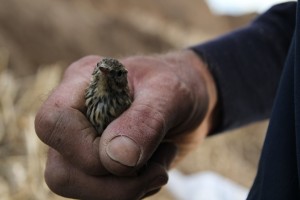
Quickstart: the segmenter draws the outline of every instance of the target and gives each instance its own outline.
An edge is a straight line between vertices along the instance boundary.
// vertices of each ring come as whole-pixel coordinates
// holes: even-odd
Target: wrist
[[[197,146],[203,141],[205,137],[213,131],[215,124],[215,111],[217,103],[217,91],[216,87],[215,82],[211,73],[208,68],[207,64],[196,54],[190,50],[182,50],[184,51],[167,54],[165,58],[176,70],[179,74],[183,81],[185,81],[188,87],[189,87],[196,97],[193,101],[195,110],[190,113],[192,113],[190,119],[187,120],[185,126],[186,130],[179,134],[175,134],[175,136],[170,139],[177,144],[178,148],[178,154],[173,164],[174,165],[180,160],[189,152]],[[197,124],[192,130],[189,129],[196,120]],[[204,113],[201,115],[194,114],[198,112],[202,112]]]
[[[193,67],[199,70],[200,75],[204,82],[206,90],[206,94],[208,99],[208,103],[207,110],[206,114],[200,127],[199,126],[206,135],[211,133],[215,130],[216,122],[218,121],[216,112],[218,96],[216,84],[214,79],[206,63],[194,52],[190,50],[187,50],[188,57],[191,61]]]
[[[171,66],[177,67],[178,76],[183,77],[182,80],[187,82],[188,88],[189,86],[194,93],[199,92],[200,94],[195,96],[199,96],[200,100],[194,102],[198,104],[198,109],[205,110],[205,114],[201,123],[201,131],[204,137],[205,136],[213,131],[215,124],[216,119],[215,118],[215,113],[217,102],[217,91],[215,82],[213,77],[211,73],[208,68],[207,64],[197,54],[190,50],[183,50],[183,51],[172,53],[166,54],[165,58],[168,62],[172,63]],[[188,71],[191,73],[186,73]]]

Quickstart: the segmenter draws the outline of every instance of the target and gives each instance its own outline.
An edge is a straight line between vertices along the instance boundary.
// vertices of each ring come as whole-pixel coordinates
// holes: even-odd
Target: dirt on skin
[[[256,15],[244,16],[238,19],[226,16],[216,16],[211,13],[204,1],[193,0],[189,1],[173,0],[156,1],[110,0],[21,0],[0,0],[0,91],[1,95],[0,100],[0,199],[32,199],[65,199],[52,193],[45,184],[43,177],[47,147],[36,137],[34,130],[34,116],[42,101],[46,99],[49,92],[59,83],[63,70],[72,62],[86,55],[93,54],[114,57],[120,57],[137,54],[145,54],[158,53],[181,49],[208,40],[233,29],[244,25]],[[254,177],[267,122],[263,122],[241,129],[209,138],[182,161],[178,167],[183,173],[188,174],[208,170],[213,170],[249,188]],[[164,189],[160,193],[148,199],[158,200],[174,199],[168,191]]]

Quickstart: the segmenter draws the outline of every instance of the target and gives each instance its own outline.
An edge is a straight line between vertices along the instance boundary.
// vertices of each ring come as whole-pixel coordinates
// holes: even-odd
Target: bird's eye
[[[118,71],[117,74],[118,78],[119,77],[122,75],[122,71]]]

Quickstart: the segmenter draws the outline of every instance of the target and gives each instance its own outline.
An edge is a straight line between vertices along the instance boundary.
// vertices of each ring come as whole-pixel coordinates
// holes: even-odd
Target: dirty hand
[[[40,139],[50,147],[46,166],[45,177],[48,186],[56,193],[66,197],[84,199],[138,199],[156,192],[167,182],[167,171],[177,152],[182,153],[189,149],[184,147],[203,139],[212,127],[212,115],[216,102],[216,92],[214,82],[204,63],[191,51],[186,50],[185,51],[158,56],[137,56],[120,60],[128,70],[128,81],[133,101],[131,106],[108,126],[104,131],[101,137],[97,137],[96,131],[85,115],[86,110],[84,94],[90,80],[94,67],[101,57],[95,56],[86,57],[72,64],[66,71],[60,84],[52,93],[44,103],[37,114],[35,122],[36,132]]]

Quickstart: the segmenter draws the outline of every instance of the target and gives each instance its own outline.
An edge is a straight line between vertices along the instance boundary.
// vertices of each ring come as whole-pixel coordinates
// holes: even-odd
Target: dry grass
[[[36,111],[48,94],[57,84],[60,79],[62,71],[62,67],[58,65],[54,65],[41,68],[36,75],[23,78],[16,78],[8,66],[10,55],[5,49],[0,49],[0,94],[2,94],[0,97],[0,199],[11,199],[15,200],[34,199],[49,199],[54,196],[49,191],[43,179],[43,173],[45,162],[46,147],[39,140],[35,134],[34,127],[34,119]]]

